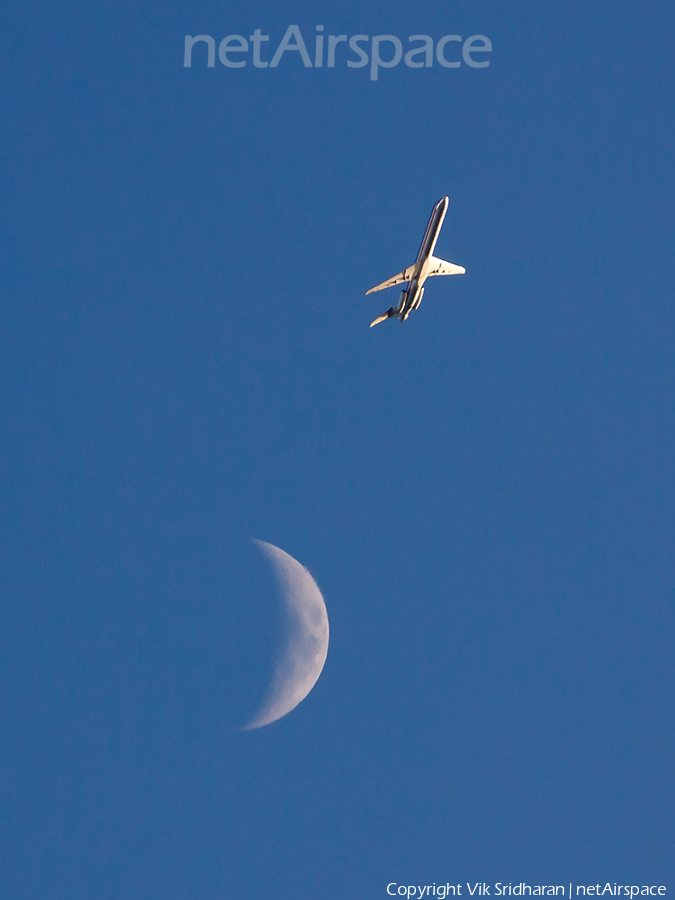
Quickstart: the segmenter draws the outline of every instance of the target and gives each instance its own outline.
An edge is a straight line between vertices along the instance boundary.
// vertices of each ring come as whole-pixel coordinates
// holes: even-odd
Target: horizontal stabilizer
[[[388,288],[411,280],[413,276],[415,268],[415,263],[409,267],[391,278],[376,286],[367,291],[366,294],[368,294]]]
[[[463,266],[457,265],[443,260],[434,256],[430,258],[431,267],[428,273],[429,276],[445,275],[464,274],[466,270]]]
[[[390,314],[386,313],[376,318],[370,325],[371,328],[376,325],[389,318],[389,315]]]

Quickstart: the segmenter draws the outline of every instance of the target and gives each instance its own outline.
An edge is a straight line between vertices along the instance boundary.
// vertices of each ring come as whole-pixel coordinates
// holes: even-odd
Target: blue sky
[[[674,381],[672,65],[666,38],[675,25],[672,4],[476,2],[271,3],[73,2],[58,6],[30,0],[6,4],[3,33],[2,238],[0,676],[1,894],[17,900],[95,898],[159,900],[386,897],[387,883],[484,882],[662,884],[673,890]],[[184,35],[269,34],[272,52],[292,23],[312,42],[319,24],[330,34],[411,36],[486,35],[493,45],[488,68],[387,68],[372,82],[369,67],[305,68],[298,53],[286,54],[275,69],[207,67],[204,53],[183,67]],[[263,695],[278,623],[273,586],[250,536],[278,545],[310,569],[326,599],[332,637],[325,670],[308,699],[279,723],[245,734],[234,728]],[[364,291],[413,262],[432,205],[447,193],[451,201],[436,253],[467,268],[466,276],[429,281],[422,307],[405,323],[367,324],[397,298]]]

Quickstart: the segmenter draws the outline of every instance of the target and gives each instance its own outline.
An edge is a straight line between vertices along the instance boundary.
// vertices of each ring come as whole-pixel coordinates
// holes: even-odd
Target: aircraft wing
[[[432,255],[431,261],[431,267],[427,276],[445,275],[462,274],[466,271],[464,267],[445,261]]]
[[[415,263],[401,272],[380,284],[372,288],[365,293],[368,294],[409,281],[413,278],[416,265]]]

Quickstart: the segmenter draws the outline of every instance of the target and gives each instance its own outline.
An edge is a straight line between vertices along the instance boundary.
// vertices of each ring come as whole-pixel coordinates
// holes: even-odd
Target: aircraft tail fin
[[[430,261],[431,263],[431,268],[427,276],[463,274],[466,272],[465,267],[454,264],[433,256],[432,256]]]
[[[386,312],[378,317],[372,322],[369,327],[372,327],[377,324],[387,319],[398,315],[401,307],[392,307]]]
[[[411,280],[413,276],[415,268],[415,263],[401,272],[367,291],[366,294],[370,294],[402,283]]]

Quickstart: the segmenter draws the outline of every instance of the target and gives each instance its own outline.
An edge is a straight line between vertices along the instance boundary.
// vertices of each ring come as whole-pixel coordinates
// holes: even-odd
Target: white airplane
[[[423,282],[430,276],[464,274],[465,268],[435,257],[433,253],[448,206],[449,199],[447,195],[435,204],[415,263],[401,272],[366,292],[370,294],[407,281],[408,285],[401,293],[398,307],[392,307],[385,313],[374,320],[369,327],[372,327],[388,318],[397,317],[402,321],[406,320],[410,313],[420,305],[424,292]]]

